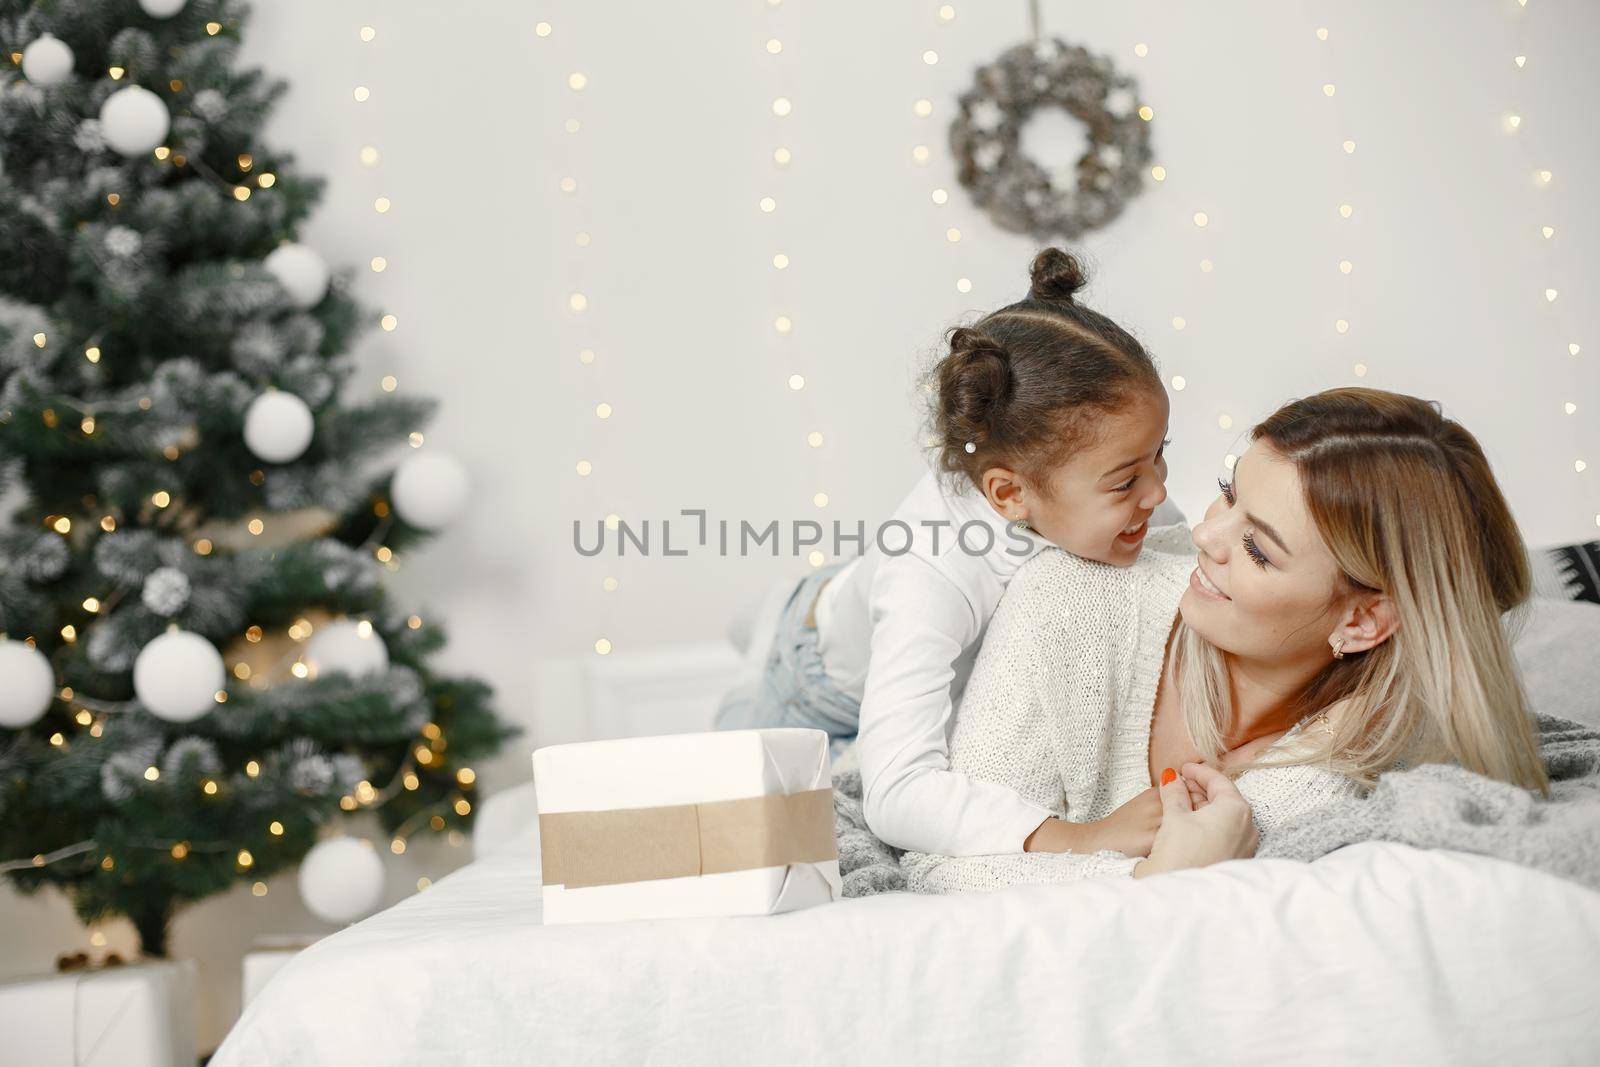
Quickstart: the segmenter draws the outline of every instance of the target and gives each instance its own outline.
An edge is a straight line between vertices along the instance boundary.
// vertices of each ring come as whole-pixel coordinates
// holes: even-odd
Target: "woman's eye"
[[[1268,563],[1267,557],[1258,549],[1252,533],[1246,533],[1243,537],[1243,543],[1247,553],[1254,562],[1264,570]]]
[[[1234,503],[1234,496],[1232,483],[1224,480],[1219,477],[1217,481],[1220,490],[1225,499],[1230,506]]]

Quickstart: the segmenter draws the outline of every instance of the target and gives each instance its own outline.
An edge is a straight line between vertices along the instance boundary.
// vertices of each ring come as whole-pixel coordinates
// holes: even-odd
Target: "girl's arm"
[[[897,848],[955,856],[1022,853],[1024,841],[1043,821],[1062,810],[1062,792],[1046,744],[1019,744],[1016,738],[992,760],[980,756],[966,762],[971,774],[952,769],[946,740],[956,659],[982,628],[963,593],[924,559],[903,555],[880,564],[871,591],[872,645],[860,716],[859,741],[865,818],[874,833]],[[1008,595],[1000,602],[969,681],[961,719],[971,705],[981,721],[967,728],[958,717],[957,734],[1003,728],[989,723],[990,710],[1009,706],[1013,717],[1037,729],[1042,716],[1028,714],[1038,703],[1032,669],[1013,674],[1014,665],[999,663],[1000,649],[1028,643],[1018,632],[1026,623]]]

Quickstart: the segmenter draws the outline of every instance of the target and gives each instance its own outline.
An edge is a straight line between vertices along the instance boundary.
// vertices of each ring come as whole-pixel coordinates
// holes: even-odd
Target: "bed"
[[[478,808],[473,862],[398,905],[323,939],[291,960],[252,1001],[215,1056],[210,1067],[345,1064],[1012,1062],[1444,1063],[1600,1063],[1600,893],[1579,883],[1486,856],[1376,841],[1344,847],[1310,864],[1284,859],[1242,860],[1135,881],[1114,879],[946,896],[882,893],[775,916],[542,926],[535,794],[531,783],[492,795]],[[1541,600],[1516,646],[1534,707],[1593,725],[1600,723],[1600,607]],[[675,679],[637,668],[590,680],[600,708],[633,708],[638,721],[607,721],[621,734],[709,728],[678,709],[715,706],[696,686],[728,683],[730,662],[721,654],[658,656]],[[671,710],[649,700],[670,692]]]
[[[1600,893],[1563,879],[1483,856],[1375,842],[1345,848],[1318,861],[1244,860],[1137,881],[1103,880],[945,896],[887,893],[774,916],[543,927],[541,923],[536,830],[529,828],[427,890],[315,944],[288,963],[251,1004],[210,1063],[214,1067],[298,1064],[739,1063],[906,1062],[1115,1062],[1192,1057],[1238,1063],[1461,1062],[1593,1063],[1600,1047]]]

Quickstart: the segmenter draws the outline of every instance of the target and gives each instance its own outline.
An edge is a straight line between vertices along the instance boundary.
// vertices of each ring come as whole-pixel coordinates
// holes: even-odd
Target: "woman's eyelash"
[[[1268,565],[1269,561],[1256,545],[1253,534],[1247,532],[1243,537],[1243,543],[1249,557],[1264,570]],[[1219,477],[1217,481],[1220,489],[1230,507],[1235,503],[1235,496],[1232,481],[1226,481]]]
[[[1264,570],[1268,564],[1268,559],[1261,553],[1256,544],[1252,533],[1246,533],[1243,537],[1243,544],[1250,558]]]

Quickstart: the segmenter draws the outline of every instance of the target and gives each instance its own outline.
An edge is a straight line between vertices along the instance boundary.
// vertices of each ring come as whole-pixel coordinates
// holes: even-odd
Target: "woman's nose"
[[[1218,563],[1226,563],[1226,541],[1221,535],[1216,522],[1209,517],[1192,527],[1191,538],[1196,547]]]

